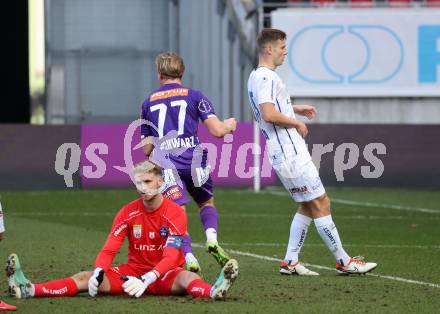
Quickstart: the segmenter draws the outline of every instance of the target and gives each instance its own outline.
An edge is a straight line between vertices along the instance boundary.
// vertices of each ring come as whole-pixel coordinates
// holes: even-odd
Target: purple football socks
[[[188,253],[193,253],[192,247],[191,244],[191,238],[188,233],[182,238],[182,247],[181,245],[184,255],[186,255]]]
[[[207,228],[212,228],[216,230],[217,232],[218,226],[218,214],[216,208],[210,205],[207,205],[200,209],[200,218],[205,230],[209,229]]]

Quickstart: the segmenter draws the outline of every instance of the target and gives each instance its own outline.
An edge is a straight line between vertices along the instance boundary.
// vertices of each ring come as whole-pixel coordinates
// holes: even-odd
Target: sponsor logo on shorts
[[[308,190],[307,186],[304,186],[300,187],[296,187],[289,189],[290,194],[293,195],[297,193],[307,193],[308,191]]]
[[[179,187],[180,186],[175,186],[167,190],[164,194],[165,197],[169,199],[174,201],[175,200],[181,198],[183,195]]]
[[[314,191],[320,188],[322,185],[321,179],[318,176],[315,180],[315,184],[312,186],[312,190]]]
[[[142,225],[133,225],[133,237],[137,239],[141,238],[142,234]]]

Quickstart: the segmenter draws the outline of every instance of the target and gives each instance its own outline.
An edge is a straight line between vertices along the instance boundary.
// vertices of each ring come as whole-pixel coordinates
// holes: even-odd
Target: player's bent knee
[[[85,287],[87,287],[88,281],[93,272],[89,271],[82,271],[72,276],[72,278],[80,289],[84,286]]]
[[[322,202],[322,206],[326,207],[326,208],[330,209],[330,199],[327,194],[322,195],[324,196],[320,196],[322,197],[321,202]]]
[[[326,193],[313,200],[313,205],[318,211],[328,213],[330,212],[330,200]]]
[[[200,276],[193,272],[187,271],[182,271],[179,275],[178,277],[181,276],[180,281],[180,282],[185,289],[187,288],[187,287],[192,281],[200,278]],[[177,278],[176,279],[177,281]]]
[[[172,293],[175,295],[179,295],[186,294],[186,290],[189,284],[193,281],[197,279],[200,279],[200,276],[195,273],[188,271],[184,271],[180,272],[177,276],[173,284],[172,289]]]
[[[329,201],[328,195],[325,192],[324,194],[312,200],[312,202],[314,202],[320,205],[322,205],[328,203]]]
[[[326,214],[328,214],[330,210],[330,200],[327,195],[328,194],[324,194],[308,202],[302,203],[302,206],[306,209],[312,212],[318,212]]]
[[[200,203],[198,203],[199,208],[201,208],[207,205],[214,206],[214,198],[210,198],[210,199],[204,202]]]
[[[311,217],[312,215],[312,208],[309,207],[307,203],[300,203],[300,205],[298,207],[296,212],[306,216]]]

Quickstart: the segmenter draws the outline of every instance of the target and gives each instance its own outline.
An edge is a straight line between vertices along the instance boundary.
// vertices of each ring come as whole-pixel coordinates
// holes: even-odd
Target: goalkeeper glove
[[[129,276],[123,276],[122,279],[126,281],[122,286],[125,292],[131,296],[136,296],[134,297],[138,298],[142,295],[149,285],[156,281],[158,277],[157,276],[155,272],[151,271],[138,278],[139,277]]]
[[[98,289],[104,278],[104,271],[103,269],[98,267],[94,271],[88,282],[88,292],[91,297],[95,297],[98,293]]]

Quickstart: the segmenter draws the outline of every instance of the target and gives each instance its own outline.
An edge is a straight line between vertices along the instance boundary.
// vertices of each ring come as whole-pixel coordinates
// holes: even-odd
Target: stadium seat
[[[429,7],[440,7],[440,0],[426,0],[426,6]]]
[[[353,8],[370,8],[375,6],[375,1],[373,0],[350,0],[351,6]]]
[[[291,5],[291,7],[308,7],[309,5],[308,6],[309,1],[307,0],[287,0],[287,3]]]
[[[314,6],[331,6],[336,2],[338,1],[334,0],[311,0],[311,2],[313,5]]]
[[[388,3],[390,7],[399,8],[406,8],[411,7],[412,0],[387,0]]]

